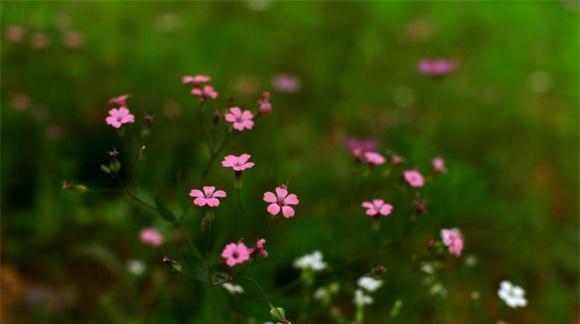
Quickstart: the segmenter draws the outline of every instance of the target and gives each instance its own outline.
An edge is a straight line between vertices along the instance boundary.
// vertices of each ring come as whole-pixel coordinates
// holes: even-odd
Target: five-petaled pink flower
[[[269,91],[264,91],[261,98],[258,101],[259,110],[258,108],[259,113],[266,114],[271,113],[272,109],[272,105],[269,101],[270,95]]]
[[[122,95],[109,99],[109,104],[115,104],[120,107],[127,107],[126,103],[127,99],[131,96],[129,94],[125,94],[123,95]]]
[[[380,154],[376,152],[365,152],[363,155],[366,162],[371,165],[380,165],[385,163],[385,158]]]
[[[155,247],[160,245],[163,243],[164,239],[161,233],[159,233],[156,229],[152,228],[144,228],[140,231],[139,238],[140,236],[140,241],[145,245],[151,246]]]
[[[445,229],[445,228],[441,230],[441,237],[444,245],[448,247],[449,253],[455,256],[460,256],[464,245],[463,241],[463,237],[461,233],[458,229]]]
[[[266,240],[262,238],[258,240],[254,248],[250,248],[249,251],[250,251],[250,255],[252,255],[256,253],[259,253],[261,256],[266,257],[268,256],[268,252],[265,248]]]
[[[253,162],[249,162],[251,155],[244,153],[239,156],[231,155],[226,156],[222,162],[222,166],[225,167],[229,167],[233,169],[234,171],[239,172],[243,171],[246,169],[252,168],[255,164]]]
[[[424,59],[419,61],[417,66],[419,71],[425,75],[437,77],[447,74],[451,72],[456,69],[457,65],[456,61],[449,59]]]
[[[406,170],[408,171],[404,171],[403,175],[406,182],[412,187],[422,187],[424,184],[424,179],[422,175],[419,171],[415,170]]]
[[[446,173],[447,171],[446,167],[445,166],[443,158],[439,157],[437,157],[433,159],[432,162],[433,169],[435,173]]]
[[[380,215],[387,216],[391,214],[393,209],[392,205],[388,203],[386,203],[381,199],[375,199],[371,201],[373,202],[365,201],[362,203],[362,207],[367,209],[366,214],[370,216],[377,217]]]
[[[204,75],[197,75],[193,76],[185,75],[187,76],[183,76],[182,81],[185,85],[186,84],[190,83],[197,87],[199,87],[201,84],[209,82],[211,79],[211,77]]]
[[[264,202],[270,203],[267,208],[268,213],[272,215],[277,215],[282,211],[283,216],[286,218],[290,218],[294,216],[295,212],[291,206],[299,204],[299,200],[295,194],[288,194],[288,190],[284,187],[277,187],[275,190],[276,194],[269,192],[264,193],[263,198]]]
[[[252,129],[254,125],[253,118],[253,114],[248,110],[243,111],[238,107],[231,107],[229,112],[225,114],[225,120],[233,124],[233,128],[239,131],[243,131],[245,129]]]
[[[106,119],[106,123],[111,126],[115,128],[119,128],[124,124],[129,123],[133,123],[134,121],[134,115],[130,114],[129,110],[125,107],[122,107],[118,108],[114,108],[110,110],[109,111],[109,115]]]
[[[232,267],[238,264],[244,263],[250,259],[250,249],[247,248],[245,244],[240,242],[241,243],[230,243],[226,245],[221,254],[222,257],[226,260],[226,264],[230,267]]]
[[[198,189],[194,189],[190,191],[189,196],[194,198],[193,203],[198,206],[202,207],[207,205],[209,207],[215,207],[219,206],[220,202],[218,198],[226,198],[226,192],[222,190],[214,190],[217,189],[213,186],[204,186],[203,191]]]

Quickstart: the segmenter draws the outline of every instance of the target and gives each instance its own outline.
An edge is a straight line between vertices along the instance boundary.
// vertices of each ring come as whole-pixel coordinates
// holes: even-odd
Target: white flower
[[[510,281],[502,281],[498,290],[498,295],[510,308],[524,307],[527,305],[527,301],[525,297],[525,291],[521,287],[513,285]]]
[[[431,263],[426,262],[421,265],[421,271],[422,271],[428,274],[433,274],[435,269]]]
[[[354,304],[360,306],[364,305],[371,304],[373,303],[373,299],[371,296],[365,295],[362,289],[358,289],[355,291],[355,295],[353,300]]]
[[[369,292],[373,292],[382,286],[383,282],[382,280],[375,279],[371,277],[367,276],[362,276],[358,281],[358,286],[368,291]]]
[[[128,260],[126,264],[128,272],[138,276],[143,274],[145,272],[146,268],[146,264],[141,260],[135,259],[131,259],[133,260]]]
[[[433,295],[439,295],[442,297],[446,297],[447,295],[447,291],[444,286],[440,283],[435,283],[431,288],[430,293]]]
[[[321,251],[315,251],[311,254],[305,255],[299,258],[294,261],[294,267],[301,269],[311,269],[315,271],[321,271],[325,269],[327,265],[322,259],[323,257]]]
[[[222,287],[228,291],[230,293],[234,295],[237,294],[243,294],[244,292],[243,288],[239,285],[228,283],[227,282],[222,284]]]
[[[314,291],[314,298],[317,300],[323,300],[327,298],[330,294],[328,290],[324,287],[321,287]]]

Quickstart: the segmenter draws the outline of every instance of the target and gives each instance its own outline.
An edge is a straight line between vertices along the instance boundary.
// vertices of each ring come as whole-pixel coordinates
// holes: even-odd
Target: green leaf
[[[271,307],[270,312],[270,314],[275,321],[282,321],[286,320],[286,316],[285,311],[283,308],[279,307]]]
[[[121,168],[121,164],[119,160],[115,159],[113,159],[110,164],[109,167],[111,171],[115,173],[119,173],[119,172]]]
[[[108,166],[101,164],[100,166],[101,170],[107,174],[110,174],[111,172],[110,168]]]
[[[176,223],[177,221],[176,217],[175,216],[161,201],[158,195],[155,198],[155,202],[156,208],[162,218],[167,221],[172,223]]]

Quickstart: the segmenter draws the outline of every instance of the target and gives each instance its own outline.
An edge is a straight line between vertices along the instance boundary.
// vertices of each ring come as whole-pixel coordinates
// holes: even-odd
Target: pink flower
[[[233,128],[239,131],[243,131],[245,129],[252,129],[254,125],[253,118],[253,114],[248,110],[243,111],[238,107],[232,107],[229,112],[225,114],[225,120],[233,124]]]
[[[250,255],[252,255],[255,253],[259,253],[261,256],[266,257],[268,256],[268,252],[269,251],[265,250],[265,246],[266,240],[262,238],[258,240],[254,248],[250,248],[249,251],[250,251]]]
[[[158,246],[162,244],[164,240],[163,236],[155,229],[153,228],[143,228],[140,232],[139,237],[140,235],[140,241],[145,245],[151,246],[154,247]]]
[[[115,108],[109,110],[109,115],[106,119],[106,123],[111,126],[115,128],[119,128],[124,124],[129,123],[133,123],[134,121],[134,115],[130,114],[129,110],[125,107],[121,107],[117,109]]]
[[[244,263],[250,259],[250,251],[245,244],[241,243],[228,243],[222,251],[221,256],[226,260],[226,264],[230,267],[232,267],[238,264]]]
[[[9,25],[6,30],[6,33],[7,37],[11,42],[18,43],[22,42],[26,33],[25,28],[19,25]]]
[[[243,171],[246,169],[252,168],[255,164],[252,162],[248,162],[251,156],[251,155],[244,153],[239,156],[231,155],[226,156],[222,162],[222,166],[225,167],[229,167],[233,169],[234,171],[239,172]]]
[[[259,113],[265,114],[269,114],[272,110],[272,106],[270,102],[269,103],[270,94],[268,91],[264,91],[266,92],[263,92],[262,97],[258,100],[259,110],[258,108]]]
[[[363,155],[365,160],[368,164],[375,165],[380,165],[385,163],[385,158],[380,154],[376,152],[365,152]]]
[[[367,209],[366,214],[370,216],[376,217],[380,215],[387,216],[391,214],[393,209],[392,205],[384,202],[383,200],[379,199],[375,199],[371,202],[365,201],[362,203],[362,207]]]
[[[437,157],[433,159],[432,162],[433,169],[435,173],[446,173],[447,171],[446,167],[445,167],[443,158],[439,157]]]
[[[420,61],[419,61],[417,66],[419,71],[425,75],[438,77],[449,73],[456,69],[457,65],[456,61],[449,59],[425,59]]]
[[[277,187],[275,190],[276,194],[269,192],[264,193],[263,198],[264,202],[270,203],[267,209],[268,213],[274,216],[278,214],[281,210],[283,215],[286,218],[292,218],[295,213],[294,209],[290,206],[299,204],[299,200],[295,194],[288,194],[288,190],[284,187]]]
[[[285,74],[277,74],[272,80],[272,84],[274,88],[280,92],[285,93],[289,93],[289,94],[298,92],[301,88],[301,84],[300,80],[297,76]]]
[[[126,102],[126,101],[130,96],[129,94],[125,94],[123,95],[122,95],[109,99],[109,104],[115,104],[121,107],[127,107]]]
[[[422,187],[424,184],[424,179],[420,172],[416,170],[408,170],[403,173],[404,178],[408,184],[412,187]]]
[[[67,31],[64,36],[63,39],[63,43],[66,47],[73,48],[79,48],[83,46],[85,42],[85,39],[84,34],[81,33],[76,31]]]
[[[38,49],[42,49],[47,48],[50,44],[50,39],[48,35],[44,33],[40,32],[37,32],[32,35],[30,40],[30,44],[32,48]]]
[[[202,100],[206,100],[207,98],[216,99],[218,96],[218,92],[210,85],[206,85],[202,87],[204,88],[198,87],[194,87],[191,91],[192,94],[199,97],[201,101]]]
[[[359,162],[363,159],[363,154],[366,152],[372,151],[376,148],[377,144],[374,139],[363,139],[351,138],[346,140],[345,144],[347,148]]]
[[[403,157],[400,156],[394,153],[392,153],[391,160],[391,164],[392,166],[396,166],[403,163],[404,161]]]
[[[449,253],[455,256],[460,256],[464,245],[462,236],[461,232],[457,229],[445,229],[445,228],[441,230],[441,237],[444,245],[448,247]]]
[[[195,198],[193,202],[196,205],[202,207],[206,205],[209,207],[215,207],[219,206],[220,202],[218,198],[226,198],[226,192],[222,190],[218,190],[216,191],[214,186],[204,186],[202,191],[198,189],[192,189],[189,194],[190,197]]]
[[[209,82],[211,79],[211,77],[204,75],[199,75],[191,76],[187,75],[182,77],[182,82],[185,84],[191,83],[195,86],[199,87],[201,84]]]

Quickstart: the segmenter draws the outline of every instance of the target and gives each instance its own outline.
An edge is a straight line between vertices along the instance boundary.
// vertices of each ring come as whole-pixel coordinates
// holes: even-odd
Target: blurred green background
[[[147,145],[138,173],[139,193],[149,202],[158,194],[172,211],[182,211],[184,221],[198,241],[201,212],[186,201],[189,189],[203,186],[199,176],[208,158],[196,120],[197,101],[180,81],[183,74],[209,74],[221,97],[208,105],[222,112],[232,104],[253,108],[264,89],[272,91],[273,114],[259,119],[254,130],[236,136],[224,153],[250,153],[257,167],[246,172],[242,189],[243,215],[236,212],[232,173],[215,164],[207,182],[232,194],[215,213],[221,235],[214,244],[212,261],[221,268],[219,252],[225,243],[258,232],[267,220],[262,193],[286,182],[302,201],[293,220],[277,222],[267,242],[271,257],[259,260],[246,274],[258,280],[275,305],[283,306],[295,323],[333,323],[329,309],[304,302],[301,287],[281,290],[300,276],[291,265],[294,259],[319,248],[329,265],[350,264],[320,277],[315,286],[336,280],[343,286],[334,304],[346,317],[353,317],[352,292],[357,278],[379,263],[396,273],[412,267],[416,254],[444,227],[459,227],[465,235],[464,258],[448,260],[437,276],[448,292],[446,297],[432,295],[422,273],[388,279],[367,311],[367,323],[385,323],[395,299],[404,301],[398,323],[489,323],[501,320],[511,323],[569,323],[578,321],[578,113],[579,65],[578,5],[571,2],[254,2],[76,2],[2,3],[2,180],[2,319],[7,323],[182,323],[261,323],[269,319],[268,308],[258,290],[249,282],[240,282],[247,293],[235,298],[219,287],[210,288],[169,271],[159,262],[164,254],[184,262],[188,272],[202,271],[180,242],[170,240],[174,228],[157,215],[119,193],[62,191],[63,180],[97,189],[116,186],[98,167],[109,160],[106,152],[116,146],[125,167],[141,145]],[[372,251],[380,238],[398,237],[402,229],[396,220],[412,213],[412,194],[388,167],[374,169],[365,179],[342,144],[349,137],[377,138],[382,154],[391,150],[407,158],[407,167],[417,167],[428,175],[432,156],[445,157],[449,173],[432,178],[423,191],[429,209],[407,242],[377,260],[355,261],[365,251]],[[138,120],[121,140],[105,122],[108,98],[130,92],[129,107]],[[391,197],[396,211],[374,235],[359,202],[376,196]],[[529,306],[523,309],[500,309],[496,291],[500,280],[508,279],[525,288]],[[416,68],[418,59],[447,56],[460,62],[456,72],[437,80],[421,75]],[[140,228],[155,226],[169,238],[162,248],[143,247],[138,240]],[[299,78],[301,87],[295,94],[276,91],[271,80],[282,73]],[[126,273],[126,260],[143,259],[148,267],[141,277]],[[147,113],[157,117],[150,137],[139,138],[142,117]],[[338,238],[333,231],[334,222],[346,224]],[[13,26],[25,28],[19,40]],[[468,255],[476,263],[468,267],[464,261]]]

